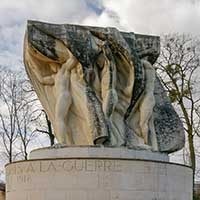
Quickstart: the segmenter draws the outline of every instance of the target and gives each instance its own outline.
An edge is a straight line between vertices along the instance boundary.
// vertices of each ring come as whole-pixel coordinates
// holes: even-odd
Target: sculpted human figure
[[[109,52],[109,50],[104,49],[103,51],[103,55],[101,55],[105,58],[103,58],[104,62],[102,66],[101,79],[101,88],[102,104],[103,109],[104,113],[109,120],[113,112],[118,101],[118,96],[116,90],[116,68],[115,63],[113,63],[114,58],[111,62],[108,58],[107,54],[109,54],[111,58],[111,52]]]
[[[104,41],[105,40],[104,35],[96,33],[93,32],[93,34],[98,37],[92,37],[94,45],[99,52],[99,54],[97,58],[96,63],[98,67],[97,71],[100,71],[99,75],[99,79],[98,81],[99,85],[99,89],[97,89],[98,87],[93,87],[97,90],[101,90],[99,95],[102,100],[102,108],[105,115],[107,119],[110,119],[113,112],[118,101],[118,97],[116,89],[116,79],[117,75],[116,68],[116,64],[113,57],[111,49],[109,47],[108,42]],[[96,75],[92,78],[93,80],[91,84],[95,85],[96,86],[96,82],[95,80],[97,79]],[[95,70],[94,68],[92,73],[97,74],[94,72]]]
[[[37,78],[41,84],[46,85],[54,85],[55,89],[56,102],[55,107],[55,123],[54,121],[56,138],[60,144],[71,144],[73,143],[71,134],[67,124],[65,120],[67,119],[70,106],[72,103],[72,99],[70,89],[70,80],[71,70],[79,64],[77,60],[63,43],[59,41],[55,41],[58,43],[55,47],[56,53],[57,53],[61,63],[55,62],[56,61],[51,61],[49,62],[49,66],[54,73],[51,75],[42,77],[40,70],[33,65],[33,70]],[[35,54],[39,60],[40,59],[45,59],[44,56],[39,53]]]
[[[129,123],[130,127],[136,135],[143,139],[143,143],[138,143],[138,148],[147,149],[151,148],[152,150],[157,151],[158,149],[158,145],[157,138],[154,125],[153,112],[153,111],[155,104],[155,96],[154,91],[155,85],[154,85],[156,77],[156,73],[154,68],[150,62],[149,59],[150,59],[152,55],[153,49],[146,49],[142,41],[139,40],[137,41],[138,49],[140,49],[140,53],[138,55],[144,71],[144,88],[142,92],[142,93],[137,101],[131,114],[129,119]]]
[[[97,64],[100,74],[101,93],[102,105],[103,111],[107,119],[110,131],[110,141],[109,145],[113,146],[117,145],[124,146],[126,142],[126,129],[123,116],[128,108],[131,98],[134,79],[134,68],[129,58],[126,53],[127,53],[125,49],[120,45],[115,42],[112,38],[108,38],[108,41],[105,41],[100,54],[98,55]],[[104,39],[101,34],[100,38]],[[124,80],[124,76],[126,76],[126,80]],[[99,35],[96,36],[99,37]]]
[[[112,120],[112,116],[115,109],[116,105],[118,102],[118,96],[116,90],[116,67],[114,62],[108,59],[108,55],[106,54],[110,53],[109,50],[104,49],[103,51],[103,55],[102,55],[104,62],[102,66],[101,79],[101,89],[102,105],[103,111],[105,115],[108,122],[109,129],[111,133],[110,139],[110,143],[113,145],[119,143],[120,141],[120,137],[117,135],[116,134],[115,128]],[[111,54],[110,57],[112,58]]]
[[[141,134],[144,140],[144,144],[152,146],[153,150],[158,150],[158,147],[156,135],[154,126],[153,113],[153,109],[155,105],[154,89],[155,75],[155,70],[153,66],[151,64],[145,57],[141,61],[145,71],[145,87],[142,98],[141,99],[139,103],[139,123]]]
[[[71,144],[73,143],[71,134],[65,121],[66,117],[67,119],[69,109],[71,104],[72,104],[72,99],[70,89],[70,77],[71,69],[75,67],[77,65],[77,61],[71,54],[70,57],[65,63],[63,63],[54,78],[55,84],[56,103],[55,110],[55,125],[56,129],[55,131],[58,135],[58,139],[59,143],[64,144]]]

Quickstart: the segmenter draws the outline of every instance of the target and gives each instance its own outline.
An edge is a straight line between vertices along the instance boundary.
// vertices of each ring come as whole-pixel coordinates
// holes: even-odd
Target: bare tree
[[[53,133],[53,129],[50,121],[47,114],[43,108],[42,107],[33,87],[32,86],[29,80],[26,80],[26,83],[23,89],[29,96],[33,98],[34,102],[34,107],[36,107],[35,114],[37,111],[37,114],[35,120],[35,121],[37,120],[35,127],[36,127],[35,132],[42,133],[43,133],[48,136],[50,144],[52,147],[55,143],[55,137]]]
[[[19,109],[20,105],[19,100],[17,99],[18,90],[18,81],[15,75],[13,74],[8,71],[1,74],[0,97],[0,104],[1,108],[0,113],[0,121],[1,125],[0,130],[0,135],[1,135],[4,147],[5,147],[6,155],[8,158],[9,162],[12,162],[14,158],[15,157],[13,148],[18,136],[17,128],[16,113]]]
[[[6,155],[10,163],[18,157],[25,159],[27,159],[28,155],[29,146],[31,142],[33,142],[34,138],[37,137],[35,125],[39,115],[41,113],[41,109],[37,107],[35,103],[37,100],[36,96],[31,95],[24,90],[24,88],[28,87],[28,82],[23,78],[27,76],[22,72],[17,72],[4,69],[1,73],[0,78],[0,135],[2,139],[3,147],[4,145]]]
[[[50,143],[50,144],[52,147],[55,143],[55,135],[54,137],[52,126],[47,114],[44,110],[42,110],[44,117],[45,115],[46,125],[40,128],[35,129],[38,131],[36,132],[38,132],[46,134],[48,136]]]
[[[35,128],[35,123],[34,123],[37,117],[35,117],[39,114],[37,114],[37,110],[34,110],[34,103],[29,102],[25,102],[28,100],[24,100],[23,106],[21,107],[20,112],[16,112],[17,129],[19,137],[20,145],[19,143],[20,149],[20,151],[24,159],[27,160],[28,158],[28,147],[29,145],[37,136]]]
[[[169,96],[177,111],[184,124],[185,131],[187,135],[188,141],[190,160],[191,168],[192,166],[195,175],[196,165],[194,142],[194,136],[198,134],[200,121],[200,117],[196,113],[197,109],[199,106],[200,98],[198,85],[199,83],[198,72],[200,72],[200,43],[198,38],[187,35],[171,34],[162,37],[161,45],[161,53],[159,58],[157,62],[157,71],[164,86],[167,91]]]

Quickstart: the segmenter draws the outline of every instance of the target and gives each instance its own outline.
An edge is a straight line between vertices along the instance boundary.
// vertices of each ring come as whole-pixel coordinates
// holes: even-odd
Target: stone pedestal
[[[21,161],[10,164],[6,166],[6,179],[7,183],[6,192],[6,200],[192,200],[192,172],[191,168],[181,165],[168,162],[168,156],[164,154],[145,151],[137,151],[124,148],[82,147],[68,147],[64,148],[50,149],[52,148],[39,149],[32,152],[28,161]]]
[[[4,183],[0,183],[0,200],[5,200],[5,184]]]
[[[5,200],[5,192],[1,191],[0,192],[0,200]]]

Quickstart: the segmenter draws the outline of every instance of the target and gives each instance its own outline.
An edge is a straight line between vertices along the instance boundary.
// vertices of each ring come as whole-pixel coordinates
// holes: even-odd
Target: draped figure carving
[[[29,21],[24,44],[24,61],[27,72],[35,90],[40,100],[52,123],[57,141],[61,144],[74,145],[100,145],[117,147],[122,146],[139,149],[151,149],[155,151],[174,151],[181,148],[184,137],[182,133],[182,126],[172,107],[170,107],[171,116],[177,121],[180,130],[178,133],[183,139],[181,140],[171,141],[177,137],[173,135],[172,131],[168,132],[169,137],[166,140],[160,133],[161,127],[157,116],[162,109],[161,108],[169,99],[159,101],[159,94],[155,94],[156,83],[162,89],[158,82],[153,64],[159,54],[159,41],[158,37],[146,37],[129,33],[119,32],[117,29],[111,28],[85,27],[73,25],[56,25],[43,23],[39,22]],[[169,143],[165,146],[163,140],[165,140]],[[168,116],[164,116],[166,121]]]

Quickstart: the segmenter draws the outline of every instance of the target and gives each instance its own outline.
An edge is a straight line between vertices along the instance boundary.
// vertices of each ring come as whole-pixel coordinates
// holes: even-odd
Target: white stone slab
[[[90,149],[87,147],[80,148],[71,147],[65,149],[54,149],[36,150],[31,153],[32,160],[26,161],[19,161],[6,166],[6,200],[94,200],[192,200],[192,169],[185,166],[157,160],[137,159],[131,158],[131,155],[137,156],[126,149],[118,149],[106,148],[98,148]],[[141,152],[143,157],[146,158],[147,154]],[[53,158],[50,158],[51,151]],[[81,157],[81,148],[83,153]],[[69,154],[66,154],[66,149]],[[70,150],[73,150],[70,155]]]
[[[122,159],[120,158],[127,159],[138,159],[145,160],[160,161],[164,161],[168,162],[169,161],[169,157],[167,154],[158,152],[153,152],[149,150],[136,150],[125,148],[113,148],[105,147],[85,146],[62,146],[64,147],[56,148],[50,147],[33,150],[30,154],[30,159],[36,159],[57,158],[75,158],[79,157],[84,158],[117,158]]]

